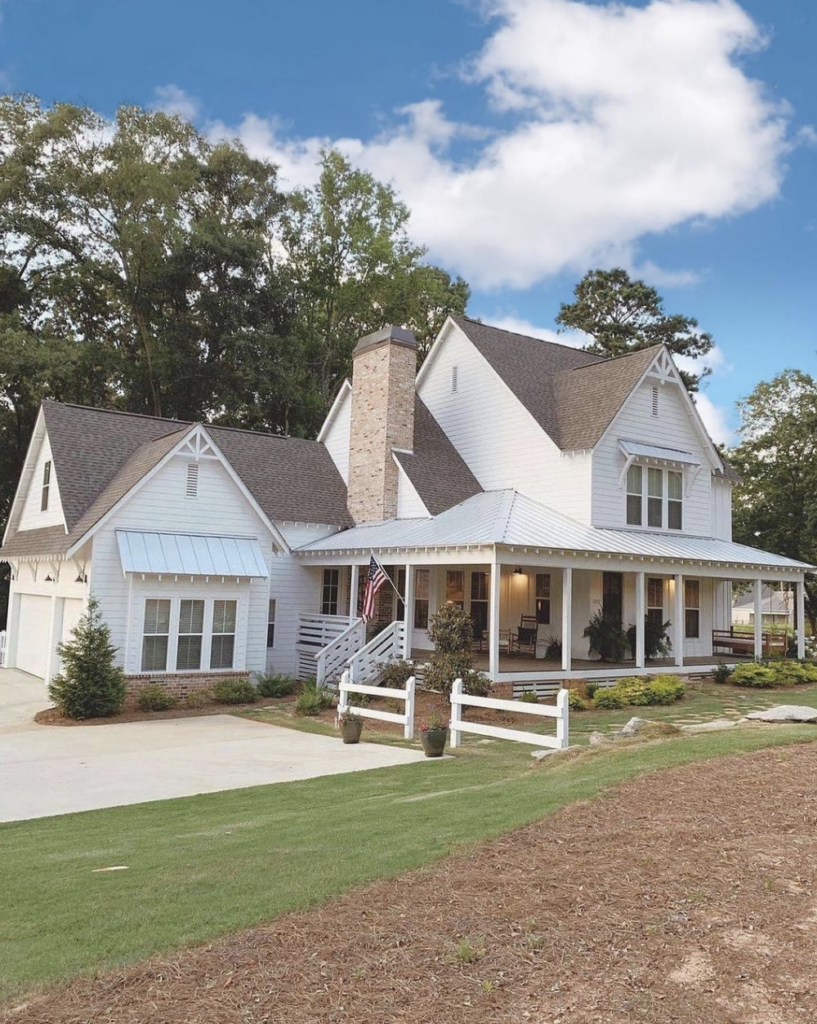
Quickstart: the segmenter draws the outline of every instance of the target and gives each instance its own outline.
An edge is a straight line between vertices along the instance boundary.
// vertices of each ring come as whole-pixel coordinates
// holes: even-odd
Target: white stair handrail
[[[348,665],[351,683],[362,684],[377,677],[381,665],[401,658],[404,650],[405,624],[404,620],[395,620],[382,630],[350,658]]]
[[[327,681],[331,681],[348,662],[350,657],[354,655],[360,648],[365,638],[365,628],[362,618],[355,618],[346,629],[338,635],[316,655],[316,676],[318,685],[323,685]]]

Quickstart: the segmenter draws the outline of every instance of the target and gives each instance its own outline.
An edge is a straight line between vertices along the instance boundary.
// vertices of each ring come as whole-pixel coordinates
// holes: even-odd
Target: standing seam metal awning
[[[621,440],[619,444],[622,451],[628,456],[652,458],[692,465],[701,465],[701,461],[698,456],[686,451],[625,440]]]
[[[171,574],[194,576],[220,576],[266,578],[270,575],[260,546],[256,539],[243,538],[116,530],[122,569],[126,573]]]

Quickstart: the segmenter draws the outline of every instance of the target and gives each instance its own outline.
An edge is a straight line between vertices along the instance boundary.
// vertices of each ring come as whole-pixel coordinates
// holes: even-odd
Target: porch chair
[[[536,654],[536,650],[538,630],[538,623],[535,615],[522,615],[519,627],[514,637],[514,643],[517,652],[528,654],[534,658]]]

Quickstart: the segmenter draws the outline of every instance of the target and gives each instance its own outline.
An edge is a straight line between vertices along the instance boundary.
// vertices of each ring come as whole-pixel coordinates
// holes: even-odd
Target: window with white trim
[[[667,475],[668,493],[668,529],[681,530],[683,525],[683,474],[675,471],[668,471]]]
[[[215,600],[213,604],[213,617],[210,664],[210,669],[231,669],[234,663],[237,601],[233,600]]]
[[[662,627],[664,620],[664,580],[661,578],[647,578],[647,620],[652,624],[658,627]]]
[[[49,506],[50,482],[52,467],[52,462],[49,460],[44,463],[43,468],[41,499],[41,511],[47,511]]]
[[[647,512],[647,526],[654,528],[661,528],[663,524],[664,476],[662,469],[649,468],[647,473],[648,479]]]
[[[170,617],[171,601],[162,599],[146,599],[145,604],[141,666],[141,672],[166,671],[167,665],[170,625]]]
[[[339,596],[340,570],[336,568],[327,568],[323,570],[323,578],[321,602],[321,614],[326,615],[337,615],[339,607]]]
[[[626,519],[627,525],[642,525],[643,478],[643,471],[640,465],[630,465],[627,474]]]
[[[176,671],[193,670],[199,670],[201,666],[203,634],[204,630],[204,600],[180,600],[180,606],[176,663]]]
[[[683,472],[631,464],[627,470],[626,483],[625,514],[627,526],[646,526],[653,529],[680,530],[683,528]]]
[[[690,639],[700,639],[700,581],[696,579],[685,579],[684,584],[685,618],[685,638]]]
[[[429,613],[430,575],[430,569],[416,569],[415,574],[414,629],[423,630],[428,629]]]
[[[550,624],[551,618],[551,573],[537,573],[535,579],[535,608],[536,620],[538,624]]]
[[[275,624],[276,614],[276,599],[270,599],[268,603],[267,643],[267,649],[272,649],[274,646]]]

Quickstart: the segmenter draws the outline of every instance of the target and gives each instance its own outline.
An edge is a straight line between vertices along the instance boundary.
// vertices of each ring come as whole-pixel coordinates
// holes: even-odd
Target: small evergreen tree
[[[63,663],[63,672],[51,681],[48,694],[65,715],[76,720],[113,715],[121,711],[124,703],[126,688],[123,670],[114,664],[114,659],[117,649],[111,643],[110,629],[102,618],[96,599],[90,597],[87,612],[72,632],[72,639],[59,645],[58,650]]]

